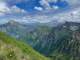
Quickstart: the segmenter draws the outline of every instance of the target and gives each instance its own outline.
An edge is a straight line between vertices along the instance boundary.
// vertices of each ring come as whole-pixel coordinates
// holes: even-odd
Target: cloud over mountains
[[[47,23],[52,21],[56,21],[55,20],[59,22],[70,21],[75,21],[75,20],[79,21],[79,19],[80,7],[76,8],[77,7],[73,7],[77,9],[73,9],[71,10],[72,9],[67,9],[65,10],[70,10],[65,12],[64,9],[63,11],[62,9],[63,13],[58,12],[60,13],[53,13],[54,10],[59,10],[59,8],[65,8],[66,3],[68,3],[68,5],[73,6],[77,6],[75,5],[80,4],[78,1],[79,0],[14,0],[16,1],[12,0],[3,0],[1,1],[0,2],[0,18],[7,20],[6,19],[6,18],[10,19],[14,19],[18,21],[26,22],[31,23],[29,22],[34,22]],[[29,15],[29,11],[30,13],[35,11],[40,12],[40,15],[36,13],[32,13],[32,15]],[[45,12],[46,11],[50,14],[45,14],[41,12]],[[33,14],[37,14],[35,15]]]

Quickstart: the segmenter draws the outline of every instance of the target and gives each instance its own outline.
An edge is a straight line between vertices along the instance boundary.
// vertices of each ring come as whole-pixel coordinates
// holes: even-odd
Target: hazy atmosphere
[[[0,60],[80,60],[80,0],[0,0]]]

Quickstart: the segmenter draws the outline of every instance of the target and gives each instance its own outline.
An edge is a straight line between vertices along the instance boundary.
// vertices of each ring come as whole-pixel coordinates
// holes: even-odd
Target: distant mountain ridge
[[[74,22],[66,22],[62,24],[60,24],[54,27],[50,27],[45,25],[37,25],[34,29],[34,27],[27,25],[29,26],[26,26],[22,24],[19,25],[18,22],[15,26],[15,24],[12,25],[11,23],[8,27],[7,24],[5,28],[2,24],[2,28],[0,26],[0,28],[2,31],[6,30],[6,34],[7,33],[12,36],[17,38],[18,39],[24,40],[24,42],[25,42],[32,46],[34,49],[43,54],[46,56],[52,57],[50,58],[57,60],[55,59],[59,60],[57,59],[66,60],[68,59],[69,60],[73,59],[71,60],[75,59],[76,60],[80,60],[79,55],[80,57],[80,51],[79,53],[80,49],[80,23]],[[27,28],[28,27],[30,28]],[[58,57],[59,56],[61,57]]]

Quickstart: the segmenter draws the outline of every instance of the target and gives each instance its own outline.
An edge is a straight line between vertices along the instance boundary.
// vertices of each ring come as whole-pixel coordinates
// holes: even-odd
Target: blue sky
[[[79,3],[80,4],[79,0],[0,0],[0,19],[2,19],[2,21],[14,20],[15,19],[16,20],[29,22],[33,21],[31,22],[35,21],[44,23],[45,22],[49,22],[53,20],[55,18],[53,18],[55,15],[56,13],[53,12],[57,12],[58,14],[58,11],[61,15],[65,16],[65,12],[63,15],[61,11],[66,12],[64,11],[69,10],[70,7],[73,7],[77,5],[77,7]],[[58,18],[56,18],[55,16],[56,20],[61,20],[59,19],[63,17],[61,17],[58,15],[57,14]],[[47,14],[43,14],[46,12],[47,12]],[[40,15],[37,15],[38,12]],[[36,14],[35,16],[33,15]]]
[[[20,0],[16,1],[12,0],[8,0],[8,2],[7,0],[8,6],[12,6],[15,5],[19,8],[23,9],[29,12],[37,11],[39,7],[40,8],[43,10],[46,10],[46,8],[50,8],[54,9],[53,5],[54,6],[56,6],[60,8],[58,9],[64,8],[68,6],[68,2],[59,0],[56,1],[58,2],[50,1],[52,2],[45,0],[40,3],[41,0]],[[34,8],[37,7],[37,9]]]
[[[72,4],[78,4],[76,2],[79,0],[0,0],[1,1],[0,4],[0,10],[3,4],[1,3],[4,3],[6,5],[3,7],[6,7],[10,9],[14,7],[14,5],[17,9],[18,7],[18,11],[20,9],[26,11],[27,12],[31,12],[29,13],[33,12],[37,12],[50,11],[51,10],[52,11],[64,9],[68,7]],[[4,2],[2,2],[2,1],[3,1]]]

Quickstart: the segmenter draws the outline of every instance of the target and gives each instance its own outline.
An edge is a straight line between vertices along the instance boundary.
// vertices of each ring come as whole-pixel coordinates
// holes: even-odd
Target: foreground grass
[[[1,32],[0,33],[0,60],[49,60],[49,59],[40,54],[34,50],[29,46],[28,45],[23,43],[23,42],[16,41],[16,39],[8,36],[5,34]]]

